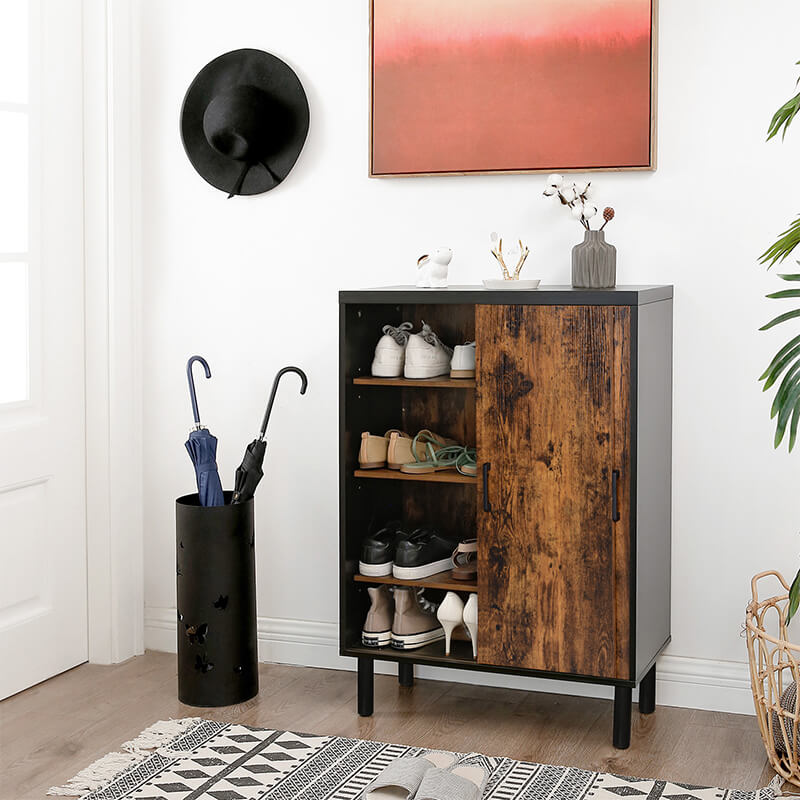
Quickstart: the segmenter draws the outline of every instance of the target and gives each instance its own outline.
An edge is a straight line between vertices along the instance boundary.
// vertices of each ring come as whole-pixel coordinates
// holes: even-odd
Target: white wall
[[[580,239],[579,227],[541,194],[541,176],[368,180],[368,0],[275,2],[187,0],[142,0],[144,355],[147,643],[153,647],[174,647],[174,497],[192,489],[192,472],[182,445],[191,421],[183,364],[195,352],[207,356],[215,377],[197,383],[202,419],[220,439],[219,465],[228,485],[245,446],[257,431],[273,374],[286,363],[300,364],[310,375],[309,393],[299,399],[294,380],[286,380],[274,410],[264,479],[257,502],[260,631],[264,658],[333,666],[347,664],[336,656],[337,582],[337,289],[410,282],[419,252],[442,243],[455,249],[451,281],[472,284],[493,273],[486,246],[491,229],[524,239],[533,249],[525,271],[550,283],[568,283],[570,247]],[[756,333],[778,305],[762,297],[780,283],[755,263],[758,255],[800,210],[797,185],[800,127],[783,144],[764,142],[767,120],[793,89],[800,10],[796,0],[662,0],[660,15],[659,135],[658,172],[595,175],[601,202],[615,205],[617,217],[607,234],[619,249],[618,282],[675,284],[673,641],[661,665],[660,699],[665,702],[748,712],[751,708],[741,630],[751,574],[767,567],[791,572],[798,562],[796,479],[799,457],[773,451],[769,404],[755,380],[788,332]],[[260,197],[227,200],[195,174],[183,152],[177,127],[183,94],[197,71],[218,54],[241,47],[263,48],[291,62],[307,89],[312,117],[310,136],[297,166],[281,188]],[[559,685],[562,691],[585,691],[576,685]]]

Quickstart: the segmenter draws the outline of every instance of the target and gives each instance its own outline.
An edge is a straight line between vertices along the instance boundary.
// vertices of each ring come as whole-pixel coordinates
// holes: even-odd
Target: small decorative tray
[[[523,280],[487,279],[482,281],[484,286],[487,290],[517,291],[526,290],[534,290],[538,288],[541,280]]]

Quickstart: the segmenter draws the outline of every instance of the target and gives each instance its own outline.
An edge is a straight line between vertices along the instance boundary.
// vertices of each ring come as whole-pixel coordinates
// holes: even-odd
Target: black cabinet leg
[[[358,657],[358,714],[363,717],[367,717],[373,715],[374,703],[374,659],[369,657]]]
[[[642,680],[639,687],[639,711],[643,714],[650,714],[655,711],[656,703],[656,666],[654,664]]]
[[[630,744],[632,689],[629,687],[622,687],[615,687],[613,722],[613,746],[617,749],[627,749]]]
[[[398,662],[398,677],[399,685],[405,687],[413,687],[414,683],[414,666],[412,662]]]

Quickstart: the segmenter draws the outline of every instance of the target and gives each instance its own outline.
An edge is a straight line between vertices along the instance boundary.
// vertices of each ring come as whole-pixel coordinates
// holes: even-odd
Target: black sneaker
[[[433,529],[417,529],[410,536],[399,541],[397,545],[392,573],[397,579],[417,580],[431,576],[453,568],[452,555],[456,548],[458,543],[443,536]]]
[[[402,524],[398,521],[386,523],[386,526],[374,534],[364,539],[361,548],[361,555],[359,563],[359,574],[372,577],[388,576],[392,574],[393,564],[395,552],[398,542],[409,535],[402,529]]]

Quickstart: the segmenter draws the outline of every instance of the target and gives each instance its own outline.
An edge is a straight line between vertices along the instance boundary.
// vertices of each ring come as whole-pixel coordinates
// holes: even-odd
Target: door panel
[[[0,699],[82,662],[87,659],[85,489],[85,436],[83,298],[83,230],[81,1],[77,0],[17,2],[0,8],[5,35],[21,7],[30,18],[14,36],[20,53],[27,51],[31,70],[28,92],[18,89],[14,103],[0,93],[0,110],[16,119],[15,129],[25,132],[25,142],[14,148],[16,183],[0,185],[0,210],[14,206],[15,215],[1,214],[7,229],[0,237],[0,363],[9,367],[0,374],[0,671]],[[0,91],[11,91],[0,79]]]
[[[485,511],[482,486],[478,498],[479,575],[479,659],[480,663],[610,678],[630,678],[629,410],[630,311],[627,307],[480,305],[476,311],[477,365],[477,441],[479,462],[490,463],[487,485],[491,511]],[[614,471],[618,469],[617,494],[619,520],[613,523],[611,491]]]

